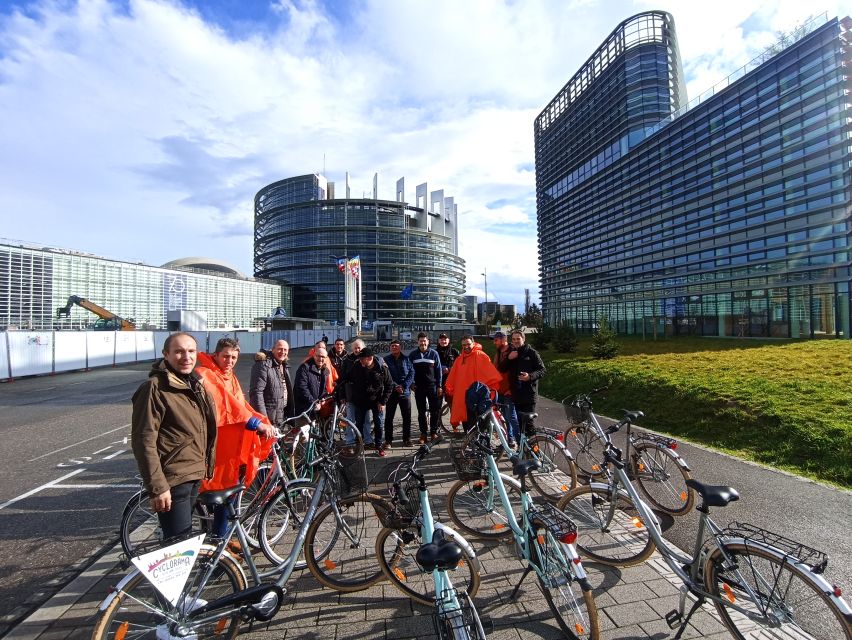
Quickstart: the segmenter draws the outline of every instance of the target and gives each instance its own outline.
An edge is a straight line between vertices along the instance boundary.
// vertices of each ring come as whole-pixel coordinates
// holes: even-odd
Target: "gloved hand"
[[[249,420],[247,420],[245,425],[246,429],[252,431],[256,431],[260,427],[262,423],[260,419],[256,416],[252,416]]]

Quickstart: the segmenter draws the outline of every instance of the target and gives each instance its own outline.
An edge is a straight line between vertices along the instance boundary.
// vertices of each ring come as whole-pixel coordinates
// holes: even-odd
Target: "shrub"
[[[575,331],[569,322],[563,320],[553,331],[554,335],[552,341],[554,350],[564,353],[575,353],[578,346],[578,339]]]
[[[532,333],[528,335],[529,340],[534,349],[541,351],[548,348],[554,337],[554,328],[545,325],[540,327],[536,333]]]
[[[618,355],[620,346],[616,338],[616,334],[610,325],[606,317],[599,318],[599,326],[597,332],[593,335],[590,351],[591,355],[596,359],[608,359],[613,358]]]

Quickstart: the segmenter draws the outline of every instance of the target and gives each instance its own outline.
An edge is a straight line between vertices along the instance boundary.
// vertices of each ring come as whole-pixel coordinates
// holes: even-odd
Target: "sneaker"
[[[376,448],[375,444],[371,442],[367,443],[364,443],[364,446],[366,450],[372,450]]]
[[[434,434],[431,434],[431,441],[434,442],[438,441],[440,439],[440,435],[436,433],[432,433]]]
[[[239,540],[235,539],[231,539],[227,545],[227,549],[234,555],[238,557],[242,557],[242,548]]]
[[[384,445],[384,449],[392,449],[392,443],[389,441],[385,441]]]
[[[383,447],[379,447],[377,450],[377,455],[380,457],[384,457],[386,456],[386,452],[384,448]]]
[[[515,450],[517,447],[515,440],[510,439],[508,442],[508,446],[512,449]]]
[[[413,446],[411,440],[404,440],[402,446],[405,447],[411,447]]]
[[[423,435],[421,435],[419,440],[420,444],[426,444],[427,442],[427,437],[424,433]]]

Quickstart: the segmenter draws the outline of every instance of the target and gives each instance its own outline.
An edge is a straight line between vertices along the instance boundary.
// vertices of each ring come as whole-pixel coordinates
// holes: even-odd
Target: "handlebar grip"
[[[399,482],[393,482],[393,490],[399,504],[404,506],[409,503],[409,499],[405,492],[401,491],[401,486]]]

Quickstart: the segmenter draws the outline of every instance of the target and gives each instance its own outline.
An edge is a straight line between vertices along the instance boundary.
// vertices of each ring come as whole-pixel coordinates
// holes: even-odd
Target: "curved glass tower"
[[[424,207],[412,206],[403,201],[402,181],[397,183],[398,202],[372,198],[334,198],[333,184],[317,173],[284,179],[266,186],[255,196],[255,234],[254,269],[257,276],[286,282],[293,286],[293,316],[345,321],[341,306],[343,280],[337,265],[338,258],[359,256],[362,287],[363,320],[390,320],[399,328],[430,329],[434,324],[461,322],[464,317],[462,298],[465,288],[464,261],[457,256],[456,205],[440,191],[431,193],[432,207],[425,207],[426,184],[418,186],[418,203],[422,193]],[[403,291],[413,284],[410,296]]]

